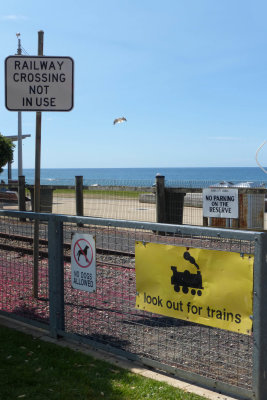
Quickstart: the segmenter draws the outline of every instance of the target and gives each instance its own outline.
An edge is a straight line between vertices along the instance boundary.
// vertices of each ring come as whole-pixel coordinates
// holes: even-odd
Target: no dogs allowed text
[[[94,292],[96,289],[96,250],[95,241],[92,235],[79,233],[75,233],[72,238],[71,253],[71,280],[73,288],[89,292]]]

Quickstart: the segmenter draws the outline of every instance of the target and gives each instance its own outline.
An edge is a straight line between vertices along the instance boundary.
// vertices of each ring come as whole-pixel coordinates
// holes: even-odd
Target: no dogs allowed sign
[[[75,233],[72,239],[71,254],[71,279],[73,288],[89,292],[94,292],[96,289],[96,256],[95,241],[92,235],[87,234]]]

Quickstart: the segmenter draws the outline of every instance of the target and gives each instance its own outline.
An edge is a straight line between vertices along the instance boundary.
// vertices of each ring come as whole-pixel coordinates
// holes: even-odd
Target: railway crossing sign
[[[93,235],[79,233],[75,233],[72,238],[71,253],[71,280],[73,288],[89,292],[94,292],[96,289],[96,256],[95,241]]]
[[[18,56],[10,56],[5,59],[5,100],[6,108],[10,111],[70,111],[73,107],[73,92],[74,70],[74,60],[70,57],[27,56],[16,55]]]

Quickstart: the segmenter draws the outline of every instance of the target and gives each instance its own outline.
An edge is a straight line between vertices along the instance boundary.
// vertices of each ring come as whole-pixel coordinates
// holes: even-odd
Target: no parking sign
[[[73,288],[85,291],[92,292],[96,291],[96,256],[95,241],[92,235],[79,233],[75,233],[72,239],[71,254],[71,279]]]

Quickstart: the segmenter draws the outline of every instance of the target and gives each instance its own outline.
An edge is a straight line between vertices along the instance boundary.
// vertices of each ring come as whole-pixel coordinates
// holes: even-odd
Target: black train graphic
[[[193,274],[186,270],[182,272],[177,271],[177,267],[171,266],[173,273],[171,280],[171,284],[174,285],[174,291],[179,292],[181,286],[183,293],[187,294],[191,287],[191,294],[201,296],[203,287],[202,286],[202,276],[198,265],[195,260],[187,250],[184,254],[184,259],[194,265],[197,269],[197,273]]]

